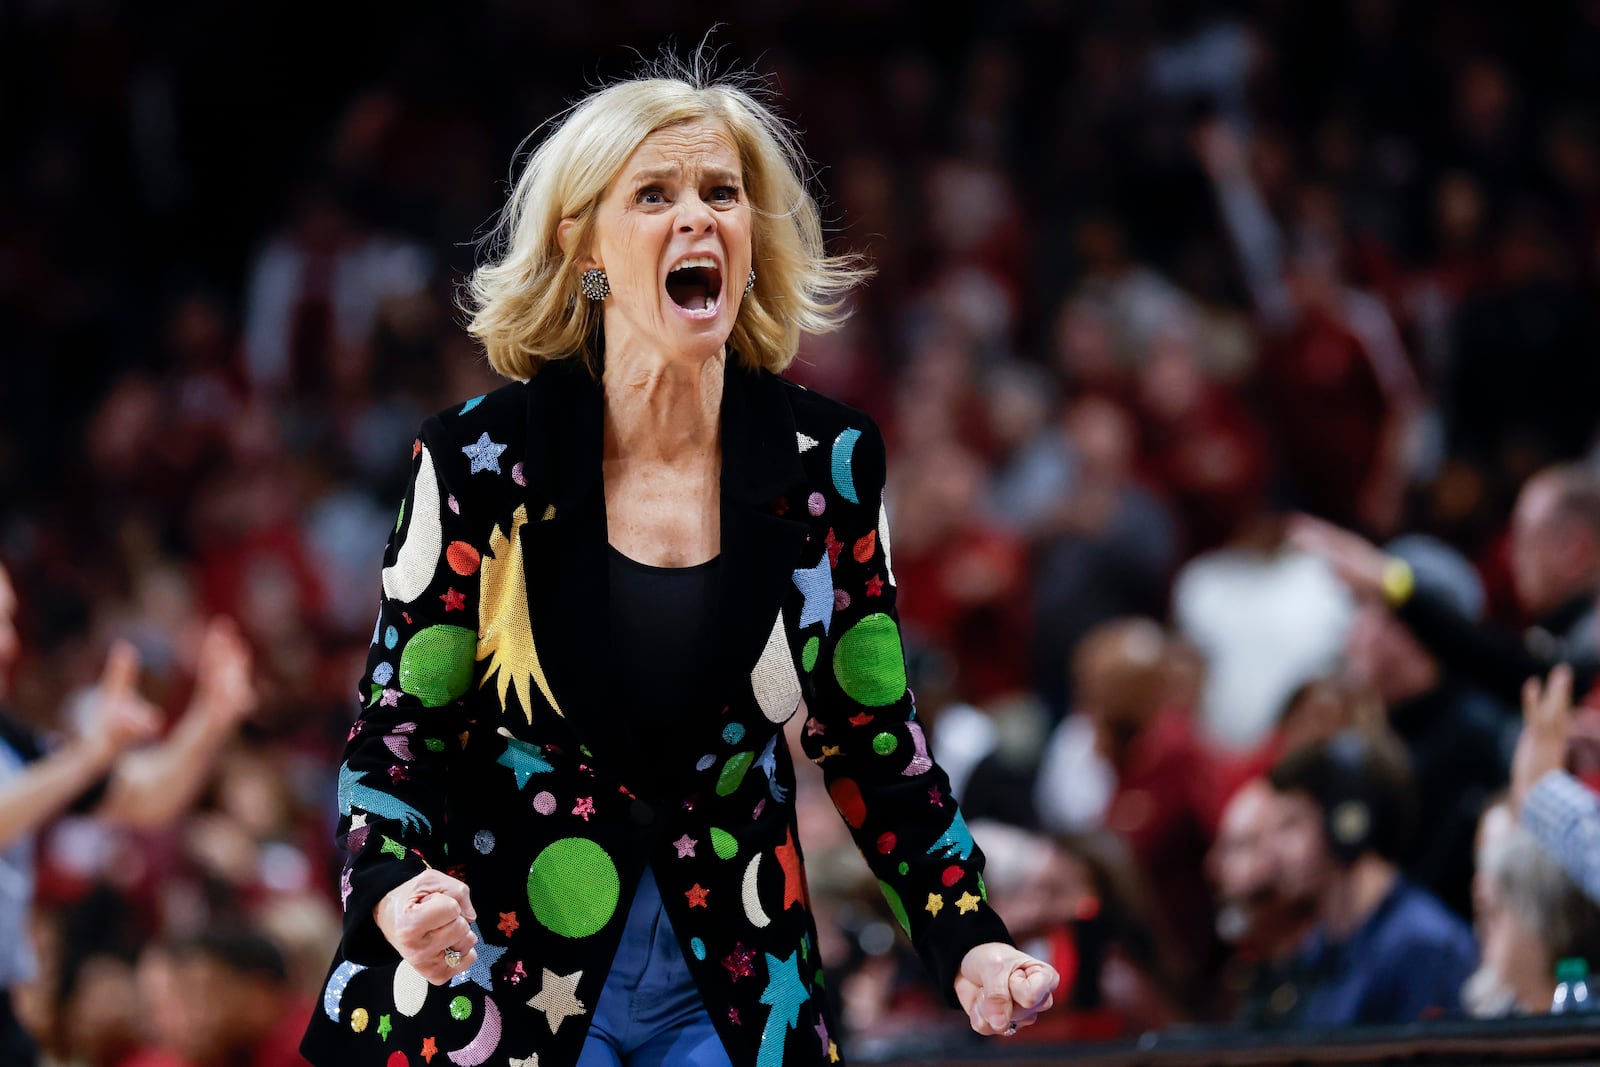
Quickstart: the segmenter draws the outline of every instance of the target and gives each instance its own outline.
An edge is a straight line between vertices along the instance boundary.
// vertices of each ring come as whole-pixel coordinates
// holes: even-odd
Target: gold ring
[[[1004,1032],[1005,1036],[1010,1036],[1015,1035],[1018,1029],[1017,1021],[1013,1020],[1008,1023],[1007,1029]]]
[[[457,968],[461,964],[462,958],[462,953],[458,950],[454,948],[450,948],[444,951],[444,959],[448,967],[453,970]]]

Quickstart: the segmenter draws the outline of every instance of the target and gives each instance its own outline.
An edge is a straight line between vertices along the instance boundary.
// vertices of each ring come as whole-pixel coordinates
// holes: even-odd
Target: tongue
[[[672,299],[681,307],[691,310],[703,310],[708,307],[710,296],[709,288],[705,283],[698,281],[677,281],[669,278],[667,289]]]

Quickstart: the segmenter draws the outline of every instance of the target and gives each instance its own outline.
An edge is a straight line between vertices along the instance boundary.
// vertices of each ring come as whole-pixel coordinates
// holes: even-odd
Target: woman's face
[[[631,155],[599,203],[590,250],[581,265],[604,268],[612,291],[603,304],[607,349],[624,352],[643,350],[666,356],[702,360],[718,354],[732,331],[752,260],[751,213],[736,144],[720,123],[697,120],[659,129],[647,137]]]

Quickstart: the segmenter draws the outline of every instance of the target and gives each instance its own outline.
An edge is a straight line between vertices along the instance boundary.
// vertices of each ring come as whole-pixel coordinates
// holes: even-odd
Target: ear
[[[571,255],[573,251],[571,245],[577,238],[578,220],[572,217],[564,217],[558,224],[556,235],[558,245],[564,254]],[[585,255],[577,264],[580,268],[585,269],[599,265],[592,255]]]

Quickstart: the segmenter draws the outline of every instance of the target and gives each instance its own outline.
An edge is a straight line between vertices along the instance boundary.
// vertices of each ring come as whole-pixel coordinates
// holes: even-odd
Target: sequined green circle
[[[802,663],[804,670],[808,673],[814,669],[820,649],[820,639],[813,635],[805,643],[802,653]]]
[[[725,860],[733,858],[737,854],[738,848],[736,839],[726,831],[716,827],[711,827],[710,833],[713,849],[718,858]]]
[[[473,630],[447,625],[434,625],[421,630],[408,640],[401,655],[398,677],[401,690],[418,698],[425,707],[437,707],[449,704],[467,691],[472,681],[476,634]]]
[[[892,733],[884,732],[875,736],[871,746],[879,756],[890,756],[898,747],[898,740]]]
[[[457,996],[450,1002],[449,1011],[454,1020],[463,1021],[469,1018],[472,1013],[472,1003],[466,996]]]
[[[902,646],[897,625],[888,614],[874,613],[861,619],[840,638],[833,657],[833,671],[841,689],[852,699],[865,706],[880,707],[894,703],[905,693],[907,684]]]
[[[898,871],[900,875],[904,876],[909,873],[909,863],[903,860],[898,866]]]
[[[568,938],[588,937],[602,929],[615,912],[619,897],[620,881],[616,867],[606,851],[594,841],[581,838],[566,838],[554,842],[542,850],[531,865],[527,886],[528,901],[536,919],[552,932]]]

